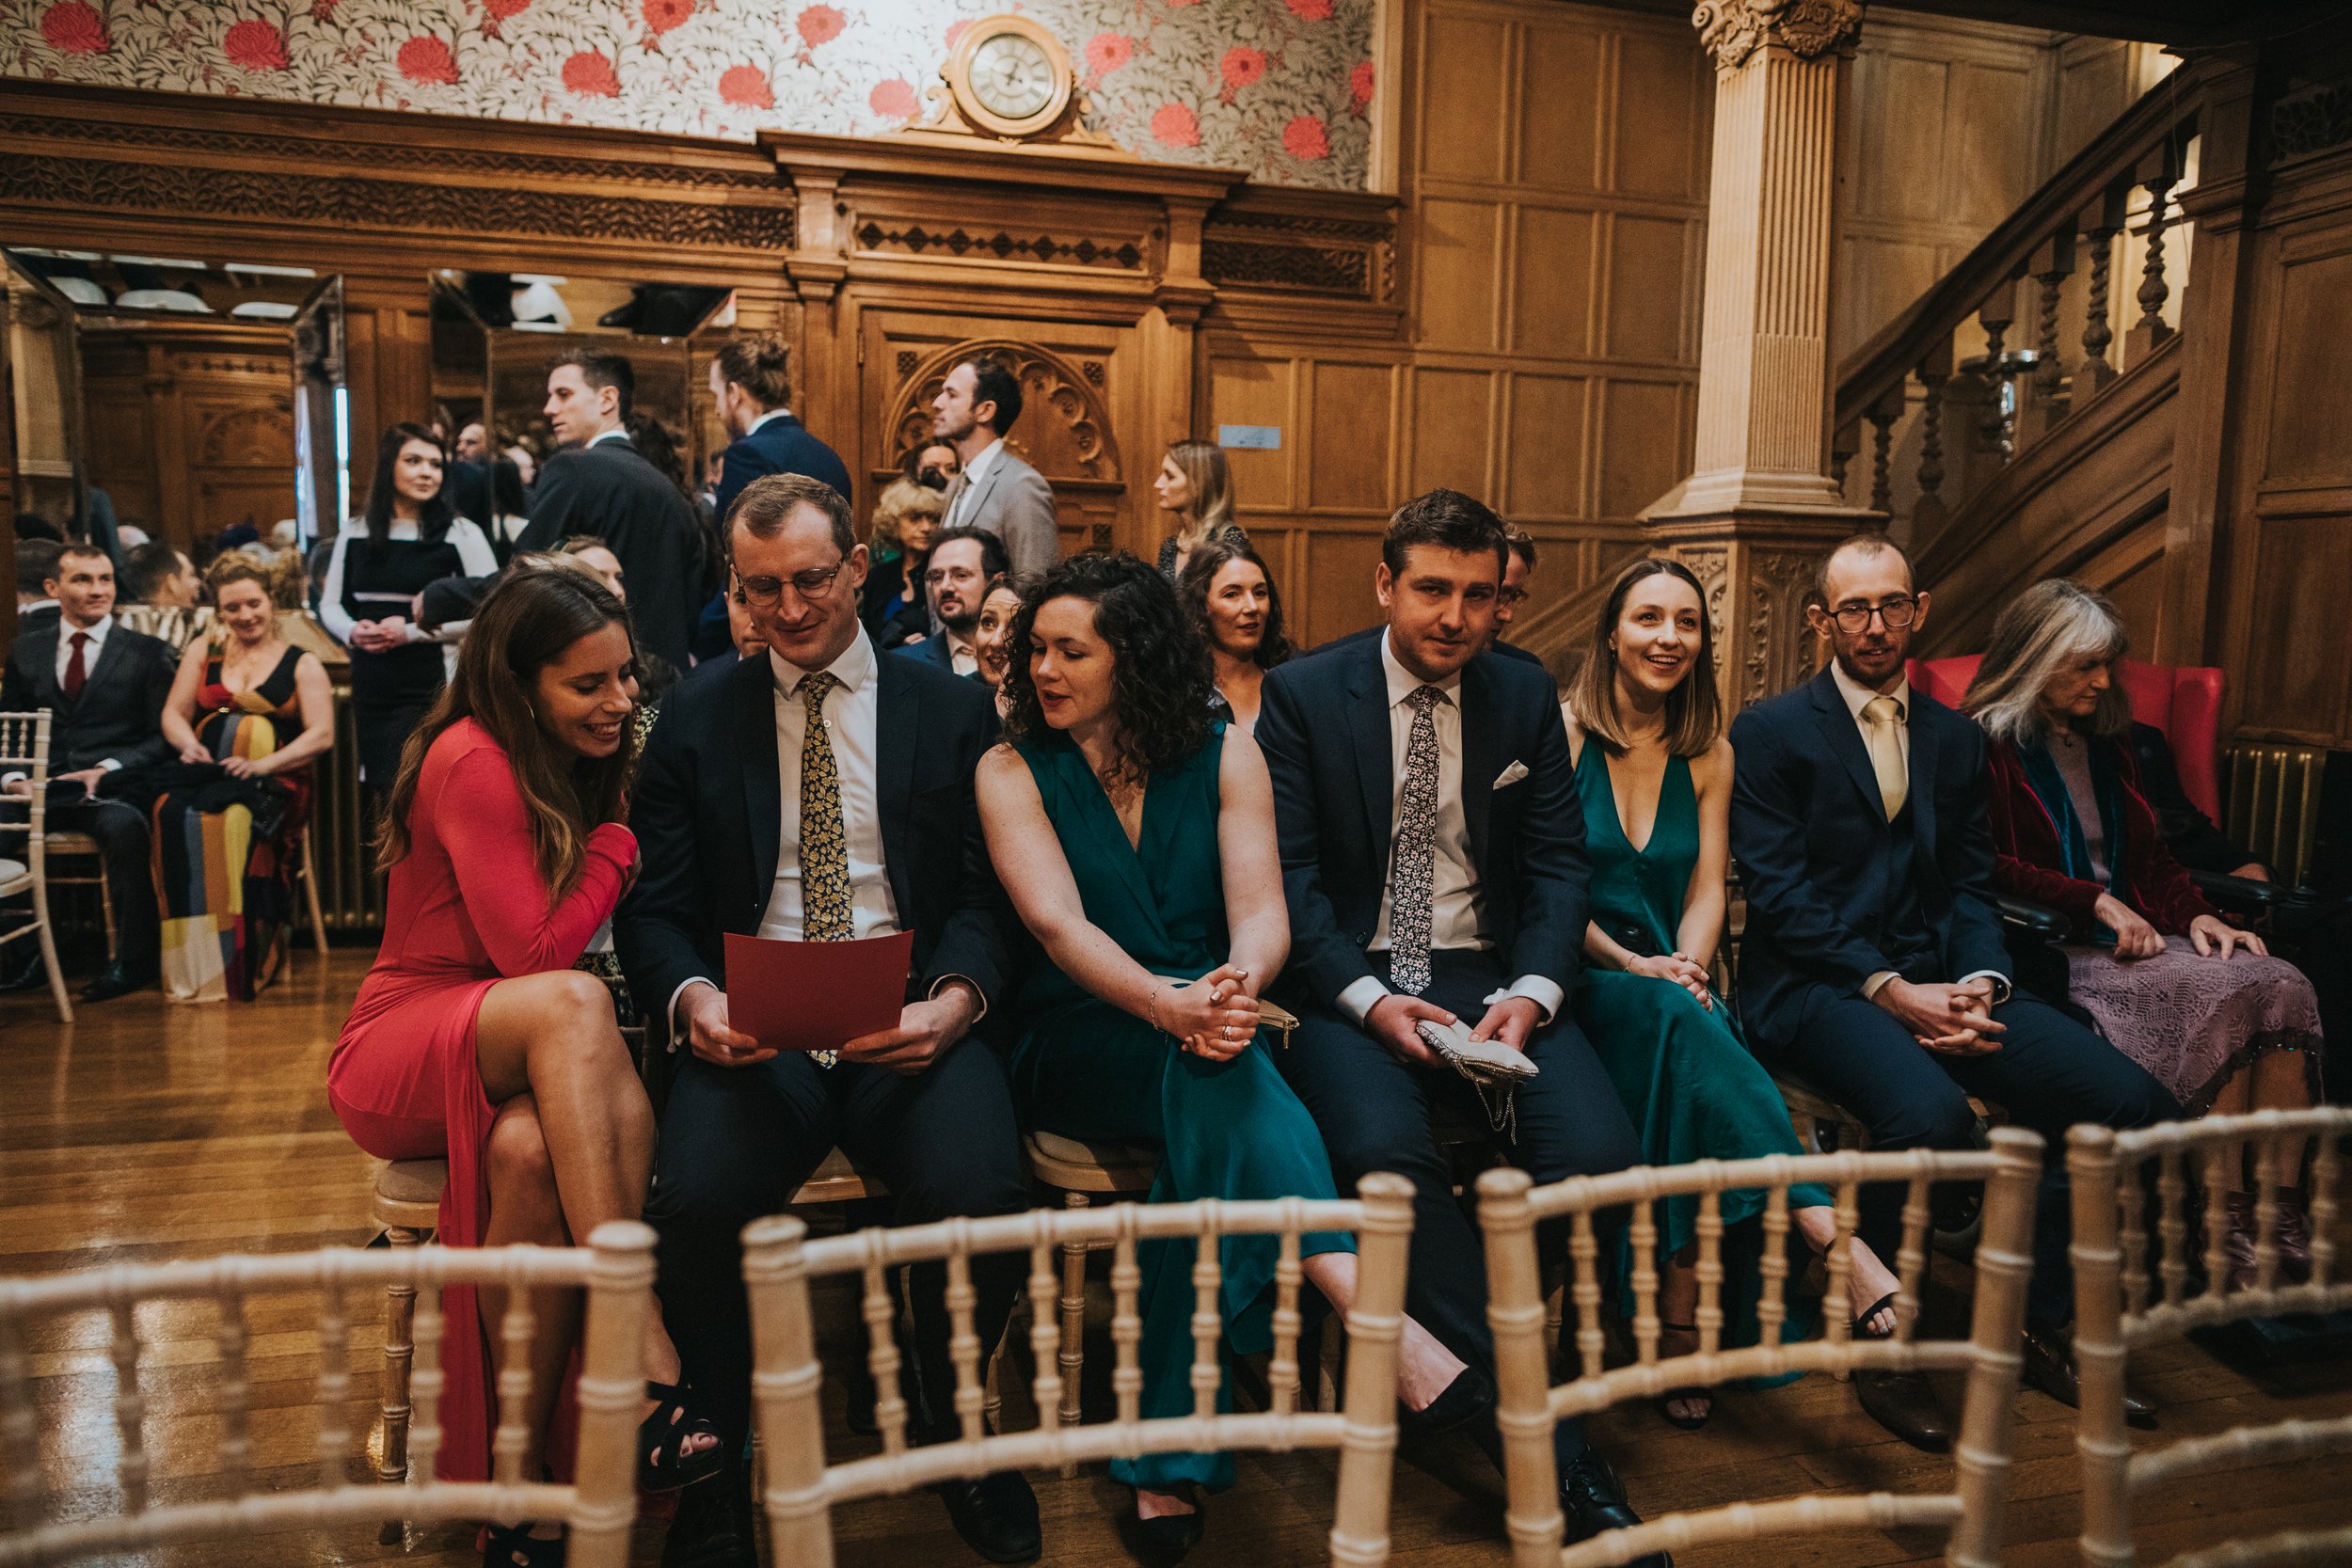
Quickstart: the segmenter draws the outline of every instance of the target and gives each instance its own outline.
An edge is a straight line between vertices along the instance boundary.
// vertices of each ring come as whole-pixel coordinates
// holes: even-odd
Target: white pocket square
[[[1514,761],[1494,782],[1493,788],[1498,790],[1520,782],[1529,776],[1529,768],[1522,761]]]

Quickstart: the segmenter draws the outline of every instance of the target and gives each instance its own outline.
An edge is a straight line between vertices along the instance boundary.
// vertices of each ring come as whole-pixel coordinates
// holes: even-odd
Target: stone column
[[[1850,506],[1827,472],[1831,394],[1828,343],[1837,113],[1843,61],[1860,28],[1859,0],[1702,0],[1692,19],[1718,68],[1694,471],[1642,515],[1653,545],[1684,560],[1708,587],[1724,695],[1732,709],[1785,689],[1811,667],[1802,607],[1819,554],[1838,538],[1882,520],[1884,515]]]

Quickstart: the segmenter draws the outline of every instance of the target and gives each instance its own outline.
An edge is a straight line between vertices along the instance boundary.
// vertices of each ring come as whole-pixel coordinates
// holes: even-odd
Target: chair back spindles
[[[946,1221],[952,1238],[946,1258],[946,1280],[945,1301],[950,1319],[949,1354],[955,1386],[953,1399],[961,1439],[976,1442],[984,1434],[981,1348],[976,1326],[977,1293],[971,1275],[970,1240],[965,1217],[958,1216]]]
[[[821,1370],[816,1354],[803,1220],[782,1214],[755,1221],[743,1230],[743,1264],[757,1354],[754,1384],[765,1466],[761,1501],[769,1525],[771,1560],[781,1563],[818,1566],[833,1561],[833,1546],[822,1444]],[[878,1400],[896,1392],[895,1374],[890,1385],[878,1386]],[[896,1463],[904,1455],[902,1446],[886,1451],[885,1460]],[[864,1256],[870,1261],[877,1254],[869,1247]]]
[[[1111,1333],[1114,1348],[1113,1386],[1117,1421],[1123,1426],[1139,1420],[1142,1378],[1138,1357],[1142,1328],[1140,1310],[1140,1269],[1137,1257],[1136,1210],[1131,1204],[1120,1207],[1110,1281],[1113,1296]]]
[[[1524,1172],[1498,1168],[1480,1177],[1479,1190],[1505,1476],[1505,1521],[1514,1568],[1604,1568],[1661,1552],[1836,1529],[1933,1526],[1948,1532],[1952,1568],[1991,1568],[1996,1563],[2013,1398],[2016,1389],[2042,1141],[2033,1132],[2005,1128],[1994,1132],[1992,1150],[1846,1152],[1638,1168],[1535,1187]],[[1555,1422],[1682,1387],[1714,1387],[1732,1380],[1795,1370],[1966,1371],[1968,1380],[1955,1485],[1925,1495],[1811,1496],[1727,1505],[1598,1535],[1565,1548],[1552,1437]],[[1983,1182],[1986,1191],[1971,1338],[1964,1340],[1855,1337],[1847,1307],[1862,1185],[1902,1183],[1906,1192],[1905,1273],[1898,1312],[1913,1313],[1925,1267],[1930,1190],[1936,1181]],[[1641,1327],[1662,1243],[1655,1205],[1696,1200],[1694,1238],[1719,1235],[1722,1193],[1763,1193],[1759,1342],[1727,1350],[1703,1330],[1696,1351],[1661,1358]],[[1629,1207],[1629,1313],[1637,1347],[1633,1364],[1609,1369],[1593,1357],[1565,1385],[1549,1384],[1537,1227],[1565,1222],[1571,1239],[1592,1236],[1591,1215]],[[1803,1344],[1784,1344],[1791,1185],[1830,1187],[1835,1225],[1825,1280],[1827,1336]]]
[[[1298,1302],[1303,1271],[1300,1256],[1300,1222],[1295,1214],[1286,1218],[1279,1243],[1275,1275],[1276,1297],[1272,1318],[1273,1342],[1268,1376],[1270,1402],[1275,1414],[1285,1417],[1296,1414],[1300,1379],[1298,1345],[1302,1323]]]
[[[901,1357],[895,1332],[898,1307],[890,1287],[890,1273],[879,1247],[869,1248],[862,1270],[861,1316],[867,1337],[867,1368],[876,1394],[875,1418],[886,1453],[896,1454],[905,1449],[908,1409],[900,1386]]]
[[[328,1532],[396,1522],[542,1521],[566,1526],[575,1568],[625,1568],[636,1505],[634,1436],[643,1396],[641,1348],[652,1300],[652,1231],[635,1222],[600,1227],[590,1247],[328,1249],[128,1265],[32,1278],[0,1278],[0,1566],[29,1568],[100,1559],[147,1560],[186,1542],[234,1542],[238,1560],[262,1557],[251,1539],[289,1528]],[[444,1287],[504,1288],[518,1299],[534,1291],[588,1289],[576,1483],[439,1479]],[[40,1459],[27,1353],[33,1324],[90,1319],[103,1313],[109,1323],[119,1449],[111,1497],[103,1476],[70,1472],[52,1489]],[[375,1295],[396,1285],[416,1292],[413,1444],[405,1485],[387,1489],[364,1464],[355,1479],[350,1354],[352,1291]],[[220,1465],[211,1473],[174,1477],[168,1491],[151,1486],[140,1377],[140,1324],[196,1302],[210,1303],[215,1360],[174,1370],[174,1399],[218,1417]],[[279,1412],[286,1428],[315,1420],[316,1443],[266,1467],[254,1463],[249,1386],[251,1298],[297,1294],[316,1333],[309,1402]]]
[[[2110,1182],[2107,1189],[2116,1192],[2119,1219],[2122,1282],[2128,1309],[2135,1313],[2144,1312],[2150,1304],[2151,1277],[2148,1265],[2146,1210],[2146,1194],[2142,1182],[2135,1180],[2117,1184]]]
[[[135,1515],[146,1508],[150,1464],[145,1450],[143,1431],[145,1405],[140,1385],[134,1272],[127,1269],[116,1271],[117,1286],[108,1303],[111,1330],[110,1354],[116,1379],[114,1408],[119,1441],[117,1474],[126,1511]]]
[[[1584,1377],[1596,1377],[1601,1374],[1606,1341],[1600,1319],[1601,1287],[1597,1263],[1597,1245],[1591,1211],[1580,1208],[1573,1216],[1570,1236],[1571,1276],[1568,1291],[1577,1310],[1577,1342],[1580,1365]]]
[[[1004,1471],[1184,1451],[1338,1449],[1339,1470],[1332,1560],[1350,1568],[1381,1568],[1389,1557],[1388,1503],[1397,1424],[1394,1402],[1414,1190],[1399,1177],[1367,1176],[1354,1200],[1282,1198],[1075,1207],[876,1229],[812,1240],[792,1217],[756,1221],[744,1231],[744,1273],[752,1311],[755,1412],[768,1463],[760,1492],[773,1560],[799,1568],[831,1568],[835,1557],[829,1510],[847,1501]],[[955,1439],[826,1463],[811,1301],[813,1281],[863,1275],[870,1306],[894,1270],[945,1263],[961,1433]],[[1007,1253],[1026,1256],[1038,1424],[1023,1431],[993,1430],[980,1418],[979,1343],[973,1326],[972,1280],[979,1259]],[[1298,1390],[1306,1235],[1352,1231],[1359,1239],[1357,1288],[1346,1317],[1351,1354],[1343,1412],[1300,1411]],[[1275,1339],[1269,1408],[1221,1410],[1227,1241],[1260,1236],[1274,1243]],[[1076,1251],[1110,1248],[1116,1419],[1084,1423],[1057,1378],[1065,1346],[1055,1325],[1070,1305],[1068,1279],[1054,1267]],[[1172,1372],[1166,1413],[1144,1416],[1140,1247],[1168,1247],[1162,1266],[1186,1269],[1190,1292],[1188,1365]]]
[[[1334,1526],[1329,1538],[1334,1568],[1383,1568],[1390,1556],[1389,1507],[1396,1436],[1395,1408],[1414,1190],[1407,1179],[1377,1172],[1363,1178],[1357,1187],[1361,1210],[1358,1291],[1346,1317],[1349,1347]],[[1295,1237],[1305,1205],[1293,1198],[1284,1212],[1285,1235]]]
[[[574,1568],[626,1568],[628,1559],[636,1484],[636,1433],[644,1399],[642,1349],[652,1310],[655,1233],[639,1221],[610,1221],[597,1227],[588,1240],[592,1250],[577,1394],[579,1428],[575,1465],[577,1500],[570,1515],[566,1562]]]
[[[1932,1219],[1931,1180],[1923,1175],[1913,1178],[1908,1187],[1901,1214],[1902,1232],[1896,1265],[1899,1291],[1896,1305],[1898,1342],[1910,1343],[1913,1339],[1923,1296],[1929,1247],[1928,1237]]]
[[[496,1378],[500,1417],[493,1437],[494,1476],[499,1484],[511,1487],[524,1481],[520,1465],[529,1443],[527,1418],[533,1380],[529,1358],[536,1319],[524,1271],[518,1260],[510,1262],[503,1282],[506,1303],[501,1323],[501,1349]]]
[[[2136,1498],[2162,1491],[2182,1477],[2324,1454],[2352,1454],[2352,1418],[2249,1423],[2136,1453],[2124,1421],[2124,1380],[2128,1353],[2230,1323],[2352,1309],[2352,1288],[2333,1279],[2337,1166],[2342,1142],[2352,1135],[2352,1108],[2330,1106],[2292,1112],[2273,1110],[2167,1123],[2120,1133],[2092,1126],[2070,1132],[2069,1170],[2073,1185],[2075,1347],[2082,1393],[2077,1441],[2083,1490],[2082,1558],[2092,1568],[2134,1568],[2139,1561],[2133,1531]],[[2352,1522],[2339,1527],[2223,1540],[2172,1560],[2172,1568],[2342,1561],[2352,1557]],[[2286,1209],[2279,1180],[2298,1175],[2310,1145],[2310,1260],[2307,1274],[2284,1254]],[[2149,1301],[2141,1238],[2130,1234],[2147,1165],[2158,1171],[2161,1299]],[[2233,1260],[2229,1196],[2255,1181],[2251,1266]],[[2202,1223],[2190,1257],[2187,1174],[2194,1170],[2201,1184]]]
[[[1710,1355],[1719,1350],[1725,1319],[1721,1298],[1725,1271],[1722,1256],[1723,1227],[1720,1192],[1711,1188],[1700,1194],[1694,1229],[1697,1251],[1694,1271],[1699,1295],[1693,1321],[1700,1353]]]
[[[316,1441],[320,1487],[330,1490],[345,1484],[350,1433],[349,1407],[350,1390],[349,1323],[347,1298],[342,1281],[331,1275],[322,1288],[318,1330],[318,1362],[315,1401],[320,1412]]]
[[[1195,1297],[1191,1324],[1195,1349],[1190,1372],[1196,1419],[1213,1419],[1223,1377],[1219,1350],[1223,1335],[1221,1235],[1218,1224],[1219,1199],[1200,1199],[1201,1216],[1192,1276]]]

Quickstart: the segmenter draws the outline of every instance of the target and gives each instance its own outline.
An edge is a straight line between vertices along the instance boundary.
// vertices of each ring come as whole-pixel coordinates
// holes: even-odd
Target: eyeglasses
[[[765,610],[774,608],[780,601],[784,588],[787,583],[802,600],[814,603],[829,596],[847,562],[837,562],[832,566],[803,571],[785,578],[759,576],[737,578],[738,589],[748,605]]]
[[[1858,635],[1866,631],[1873,615],[1878,616],[1889,631],[1908,628],[1916,618],[1917,601],[1913,596],[1898,595],[1875,605],[1851,604],[1838,607],[1831,613],[1838,628],[1850,635]]]

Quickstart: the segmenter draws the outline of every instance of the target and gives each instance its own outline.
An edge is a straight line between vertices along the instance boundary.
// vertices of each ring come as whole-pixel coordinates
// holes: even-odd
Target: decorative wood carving
[[[1394,218],[1354,219],[1228,206],[1213,214],[1203,232],[1203,274],[1216,286],[1334,293],[1383,305],[1395,303]]]
[[[1750,595],[1746,677],[1741,705],[1756,703],[1790,687],[1804,670],[1810,636],[1802,609],[1811,584],[1818,558],[1808,554],[1776,551],[1756,551],[1750,556],[1748,576]]]
[[[1850,46],[1859,34],[1863,9],[1857,0],[1702,0],[1692,15],[1693,24],[1699,29],[1701,45],[1713,55],[1720,71],[1739,69],[1759,49],[1778,47],[1807,60]]]
[[[1036,344],[1007,338],[970,340],[946,346],[928,356],[891,399],[891,414],[882,428],[887,436],[876,461],[885,466],[897,463],[897,453],[930,437],[932,407],[948,372],[960,361],[975,356],[990,356],[1003,362],[1022,384],[1025,421],[1049,411],[1062,421],[1074,439],[1076,463],[1084,478],[1117,483],[1122,479],[1121,466],[1110,434],[1111,420],[1098,385],[1062,356]],[[1026,458],[1028,451],[1017,428],[1006,443]]]
[[[2311,86],[2284,94],[2272,105],[2269,122],[2270,163],[2275,166],[2327,151],[2352,142],[2352,82],[2338,81]]]
[[[1731,632],[1725,619],[1725,603],[1729,581],[1729,551],[1725,546],[1685,546],[1673,548],[1669,553],[1692,572],[1701,583],[1713,645],[1721,650]]]
[[[207,420],[199,437],[199,464],[232,467],[282,467],[294,448],[294,430],[290,407],[246,407],[221,411]]]
[[[855,234],[861,250],[922,256],[938,250],[960,259],[976,253],[1003,261],[1074,263],[1136,271],[1144,265],[1145,254],[1134,241],[1097,241],[1084,236],[1071,243],[1046,234],[1020,235],[1003,230],[975,234],[959,226],[951,230],[930,230],[918,224],[888,229],[870,219],[860,226]]]

